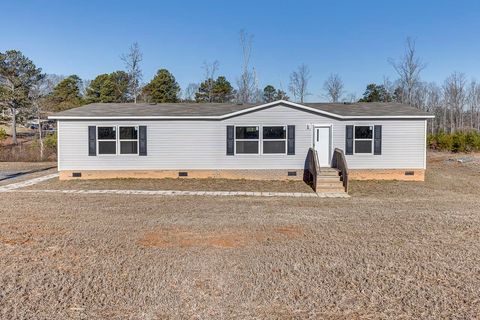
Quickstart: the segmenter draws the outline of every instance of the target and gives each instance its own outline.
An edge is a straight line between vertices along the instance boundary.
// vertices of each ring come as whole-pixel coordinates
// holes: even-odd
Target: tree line
[[[124,69],[98,75],[92,80],[83,80],[75,74],[65,77],[45,73],[18,50],[10,50],[0,53],[0,107],[10,111],[14,144],[16,140],[16,121],[35,116],[39,117],[42,111],[60,111],[90,103],[113,103],[136,102],[158,103],[195,102],[220,103],[232,102],[243,103],[257,103],[291,99],[302,103],[312,94],[309,90],[309,83],[311,79],[310,69],[306,64],[302,64],[290,74],[287,90],[268,84],[260,90],[257,73],[251,62],[253,36],[241,30],[240,35],[240,45],[242,56],[240,73],[235,86],[223,75],[219,75],[219,61],[205,62],[203,66],[204,74],[203,80],[198,83],[190,83],[183,91],[172,73],[166,69],[159,69],[149,82],[144,83],[141,65],[143,58],[139,45],[135,43],[120,57],[124,65]],[[400,102],[435,114],[436,118],[429,123],[429,133],[465,131],[471,129],[480,130],[480,83],[475,80],[468,81],[464,74],[457,72],[452,73],[441,85],[422,81],[421,74],[427,65],[417,56],[414,40],[407,39],[404,54],[399,60],[389,60],[398,78],[392,81],[385,77],[382,84],[374,83],[368,84],[361,98],[345,92],[343,79],[337,74],[329,75],[323,85],[323,99],[333,102]]]

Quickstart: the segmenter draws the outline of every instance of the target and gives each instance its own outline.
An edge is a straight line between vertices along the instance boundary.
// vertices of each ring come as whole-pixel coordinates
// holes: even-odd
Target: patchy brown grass
[[[178,247],[182,248],[195,247],[233,248],[257,245],[267,242],[277,241],[281,241],[301,236],[301,228],[296,226],[284,226],[268,229],[256,230],[252,228],[238,227],[234,228],[206,230],[194,230],[183,228],[167,228],[159,227],[146,233],[138,242],[141,245],[147,247],[158,247],[162,248],[173,247]]]
[[[476,319],[480,313],[480,181],[477,167],[438,160],[431,164],[426,183],[386,182],[355,182],[352,187],[352,198],[346,199],[218,197],[171,197],[132,195],[15,193],[0,194],[0,312],[0,319],[229,319],[233,318],[250,319]]]
[[[27,188],[28,189],[38,189],[87,190],[113,190],[175,190],[198,191],[245,191],[268,192],[296,192],[313,193],[311,187],[302,181],[275,181],[228,179],[172,179],[122,179],[100,180],[77,180],[61,181],[57,179],[53,179]]]
[[[55,162],[1,162],[0,160],[0,172],[24,171],[29,171],[47,168],[54,167],[56,167],[57,163]]]

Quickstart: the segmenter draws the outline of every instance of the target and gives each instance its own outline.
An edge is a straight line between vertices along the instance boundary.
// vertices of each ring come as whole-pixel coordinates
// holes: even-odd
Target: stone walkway
[[[302,193],[280,192],[257,192],[235,191],[195,191],[173,190],[63,190],[57,189],[50,190],[46,189],[34,190],[19,190],[19,189],[37,184],[47,180],[55,178],[59,176],[58,172],[24,181],[10,184],[0,187],[0,193],[5,192],[45,193],[87,194],[108,194],[131,195],[149,195],[172,196],[240,196],[263,197],[298,197],[321,198],[346,198],[351,197],[345,193]]]
[[[350,196],[345,193],[300,193],[276,192],[255,192],[233,191],[193,191],[171,190],[16,190],[20,192],[41,193],[55,193],[78,194],[108,194],[131,195],[149,195],[172,196],[240,196],[263,197],[287,197],[332,198],[347,198]]]
[[[50,174],[43,176],[23,181],[6,185],[2,186],[0,186],[0,192],[6,192],[11,191],[40,183],[44,181],[58,177],[60,175],[57,173],[53,173],[55,174]]]

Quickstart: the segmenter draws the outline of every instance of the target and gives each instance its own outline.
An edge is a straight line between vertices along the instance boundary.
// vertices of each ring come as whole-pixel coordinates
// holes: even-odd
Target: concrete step
[[[342,187],[326,187],[328,188],[318,187],[317,185],[317,189],[316,192],[319,193],[330,193],[328,192],[337,193],[344,193],[345,191],[345,190],[342,185]]]
[[[339,174],[339,172],[337,171],[320,171],[318,174],[318,176],[338,176]]]
[[[330,182],[337,182],[341,181],[339,176],[318,176],[317,179],[317,183]]]
[[[331,182],[318,182],[317,180],[317,188],[343,188],[343,183],[341,181]]]

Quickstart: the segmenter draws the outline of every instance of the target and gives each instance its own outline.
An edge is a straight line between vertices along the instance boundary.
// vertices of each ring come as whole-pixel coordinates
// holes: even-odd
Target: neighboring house
[[[253,105],[235,104],[117,104],[96,103],[61,112],[48,118],[58,120],[58,167],[61,179],[82,178],[156,178],[185,176],[201,178],[208,177],[256,179],[302,179],[309,147],[317,150],[321,168],[331,166],[334,147],[343,150],[350,172],[350,179],[386,179],[423,180],[426,167],[426,133],[427,121],[432,115],[405,105],[394,103],[357,103],[353,104],[307,103],[300,104],[284,101],[270,103]]]

